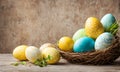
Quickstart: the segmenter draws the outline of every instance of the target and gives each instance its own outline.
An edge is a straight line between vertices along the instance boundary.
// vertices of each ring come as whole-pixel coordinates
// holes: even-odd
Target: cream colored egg
[[[38,59],[42,59],[42,56],[38,48],[34,46],[29,46],[26,50],[25,54],[27,59],[31,62],[33,63]]]
[[[44,43],[44,44],[40,46],[39,50],[41,51],[47,47],[55,47],[53,48],[57,47],[53,44],[51,43]]]

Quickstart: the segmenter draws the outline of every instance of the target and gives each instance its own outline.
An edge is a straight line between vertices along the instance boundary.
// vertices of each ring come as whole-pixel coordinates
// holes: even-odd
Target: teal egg
[[[106,33],[101,33],[103,34],[99,35],[95,42],[95,50],[100,50],[106,48],[111,45],[114,39],[114,37],[111,33],[107,32],[104,32]]]
[[[78,39],[75,43],[73,47],[73,51],[76,52],[86,52],[94,50],[94,43],[95,43],[93,39],[88,37],[85,37]]]
[[[116,21],[115,17],[111,14],[110,13],[105,15],[104,15],[101,20],[101,22],[105,30],[106,32],[112,24],[116,22]]]
[[[78,40],[80,38],[88,36],[85,34],[85,29],[83,28],[81,29],[80,29],[74,33],[73,37],[72,38],[74,41],[75,43],[77,39]]]

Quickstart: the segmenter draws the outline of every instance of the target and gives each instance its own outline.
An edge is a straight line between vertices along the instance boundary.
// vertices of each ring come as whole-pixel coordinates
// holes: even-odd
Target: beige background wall
[[[100,19],[103,15],[107,13],[111,13],[115,16],[118,21],[120,21],[120,0],[0,0],[0,53],[7,53],[12,52],[13,49],[17,46],[22,44],[33,45],[38,47],[42,44],[46,42],[48,42],[55,43],[60,37],[64,36],[68,36],[72,37],[72,36],[76,30],[83,27],[86,19],[91,16],[94,16]]]

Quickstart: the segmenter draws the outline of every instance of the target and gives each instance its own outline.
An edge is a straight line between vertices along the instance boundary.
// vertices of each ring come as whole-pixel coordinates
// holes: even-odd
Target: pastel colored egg
[[[21,46],[17,46],[13,51],[13,57],[21,61],[23,60],[27,60],[25,53],[26,50],[28,46],[26,45],[19,45]]]
[[[74,42],[80,38],[88,36],[85,34],[85,29],[83,28],[78,30],[77,30],[74,34],[72,38],[74,41]]]
[[[26,49],[25,54],[27,59],[32,63],[33,63],[38,59],[42,60],[42,56],[38,48],[34,46],[30,46]]]
[[[60,58],[60,54],[58,50],[56,48],[52,47],[48,47],[46,48],[42,51],[42,55],[44,59],[48,58],[48,56],[50,56],[50,60],[47,60],[47,63],[50,64],[55,64],[59,62]]]
[[[114,39],[114,37],[111,33],[107,32],[103,33],[96,39],[95,44],[95,50],[100,50],[106,48],[111,45]]]
[[[108,32],[109,27],[114,23],[115,23],[116,19],[115,18],[112,14],[109,13],[109,14],[104,15],[101,20],[101,22],[106,32],[107,30]]]
[[[89,37],[85,37],[78,39],[75,43],[73,49],[74,52],[86,52],[94,50],[94,43],[95,43],[93,39]]]
[[[57,47],[53,44],[51,43],[44,43],[44,44],[40,46],[39,50],[40,50],[41,53],[42,51],[43,50],[48,47],[55,47],[53,48]]]

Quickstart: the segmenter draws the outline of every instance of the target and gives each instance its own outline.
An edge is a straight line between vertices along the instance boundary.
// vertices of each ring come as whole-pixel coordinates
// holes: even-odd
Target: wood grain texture
[[[17,46],[22,44],[33,45],[38,47],[42,44],[48,42],[55,43],[63,36],[72,36],[77,29],[85,27],[84,26],[85,21],[88,17],[93,16],[94,16],[100,19],[103,15],[107,13],[111,13],[115,16],[118,21],[120,21],[120,0],[0,0],[0,53],[11,53],[13,49]]]
[[[64,59],[61,59],[58,64],[54,65],[49,65],[46,67],[42,67],[36,66],[32,64],[28,63],[26,65],[22,65],[16,66],[11,65],[11,63],[13,63],[17,61],[15,58],[13,58],[11,54],[0,54],[0,72],[120,72],[120,58],[117,60],[116,61],[113,65],[105,65],[101,66],[91,65],[81,65],[71,64],[67,63]]]

